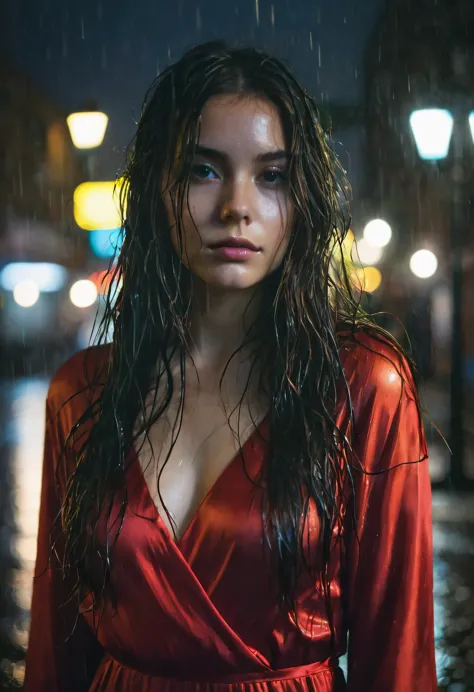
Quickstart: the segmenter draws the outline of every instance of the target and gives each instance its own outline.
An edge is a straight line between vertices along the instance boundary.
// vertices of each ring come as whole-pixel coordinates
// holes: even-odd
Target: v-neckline
[[[225,466],[217,477],[204,498],[200,502],[180,537],[176,539],[165,522],[153,498],[140,461],[139,456],[133,444],[131,449],[132,457],[132,465],[136,467],[140,482],[143,489],[146,500],[151,507],[155,517],[155,521],[158,522],[172,544],[173,544],[179,549],[198,517],[203,506],[238,460],[242,454],[245,458],[245,452],[256,436],[261,434],[262,430],[266,427],[270,414],[268,412],[251,433],[242,446]]]

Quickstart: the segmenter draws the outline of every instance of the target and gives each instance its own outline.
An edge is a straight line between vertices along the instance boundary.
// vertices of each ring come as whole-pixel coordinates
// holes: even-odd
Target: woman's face
[[[279,266],[288,246],[291,211],[288,196],[287,171],[288,155],[279,113],[272,103],[256,97],[226,96],[212,97],[203,110],[200,134],[189,182],[188,203],[182,211],[183,236],[181,250],[175,223],[172,232],[172,242],[185,265],[206,284],[225,289],[247,289],[257,284]]]

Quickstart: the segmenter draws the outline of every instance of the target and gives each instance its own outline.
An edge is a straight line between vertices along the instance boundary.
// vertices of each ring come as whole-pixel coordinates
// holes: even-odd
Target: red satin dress
[[[343,501],[347,524],[343,538],[334,548],[329,567],[335,640],[333,646],[324,599],[318,584],[303,575],[298,588],[297,619],[278,613],[276,580],[269,569],[268,549],[262,540],[262,491],[247,478],[257,478],[266,458],[269,424],[267,419],[244,445],[245,468],[239,455],[228,465],[198,509],[182,538],[175,544],[152,500],[136,456],[132,453],[127,473],[129,503],[122,532],[113,555],[112,575],[117,598],[117,611],[107,605],[97,631],[92,613],[81,614],[70,639],[75,612],[67,606],[59,563],[49,559],[51,528],[61,505],[54,472],[65,436],[84,408],[85,396],[69,397],[83,388],[87,379],[85,368],[103,367],[109,347],[90,348],[87,362],[82,351],[67,362],[54,377],[49,391],[37,558],[24,692],[312,692],[432,692],[436,691],[433,624],[431,496],[426,449],[408,368],[388,346],[361,334],[356,340],[341,343],[341,356],[353,400],[355,423],[354,506],[348,492]],[[317,512],[311,512],[308,531],[316,548],[318,539]],[[337,661],[348,650],[348,676],[347,683]],[[83,610],[92,604],[87,598]]]

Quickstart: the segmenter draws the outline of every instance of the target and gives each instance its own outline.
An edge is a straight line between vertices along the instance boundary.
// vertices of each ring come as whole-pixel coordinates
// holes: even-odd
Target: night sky
[[[109,126],[102,150],[101,173],[112,177],[123,161],[123,149],[131,138],[144,93],[159,70],[195,43],[216,38],[249,42],[264,47],[291,63],[297,75],[319,101],[355,102],[361,99],[363,86],[362,56],[365,43],[384,0],[257,0],[74,0],[4,0],[0,14],[3,50],[68,113],[92,98],[110,116]],[[352,158],[357,159],[360,137],[347,132],[343,143]]]

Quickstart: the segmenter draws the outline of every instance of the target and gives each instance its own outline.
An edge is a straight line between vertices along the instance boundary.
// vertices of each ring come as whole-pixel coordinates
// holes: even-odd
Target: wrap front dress
[[[329,569],[334,639],[333,643],[321,584],[303,574],[298,585],[296,617],[279,612],[272,559],[263,537],[262,518],[263,488],[255,483],[265,463],[270,426],[269,416],[220,475],[178,542],[170,534],[152,500],[137,456],[132,450],[127,468],[128,503],[123,528],[113,553],[112,574],[118,607],[106,606],[98,625],[89,609],[92,599],[86,598],[74,629],[77,610],[69,605],[60,567],[61,537],[50,536],[62,502],[55,472],[66,435],[85,408],[85,397],[81,394],[93,370],[100,370],[107,362],[109,346],[93,347],[72,357],[53,378],[48,395],[38,546],[24,692],[275,692],[434,692],[436,688],[433,631],[431,493],[426,448],[408,367],[390,346],[362,333],[340,344],[340,353],[355,413],[353,491],[341,499],[346,526],[330,557]],[[308,521],[310,540],[318,547],[318,513],[312,508]],[[337,662],[349,647],[347,683]],[[51,557],[51,540],[56,540],[57,555]]]

